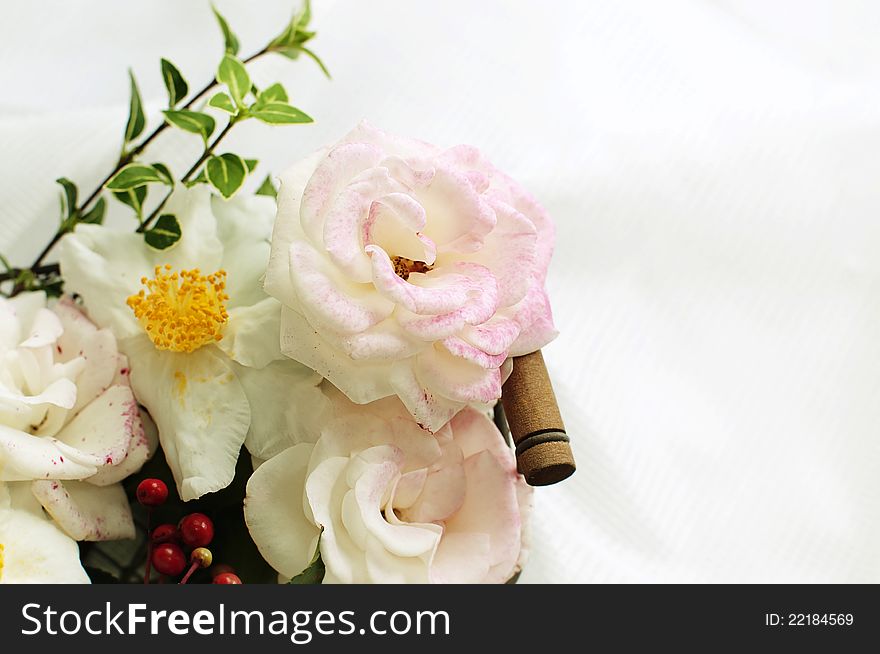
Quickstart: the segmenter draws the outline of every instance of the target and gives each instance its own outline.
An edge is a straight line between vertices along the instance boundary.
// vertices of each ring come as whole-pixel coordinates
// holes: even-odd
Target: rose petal
[[[135,538],[135,530],[127,497],[121,484],[99,487],[80,481],[66,481],[44,480],[33,482],[32,490],[34,495],[50,515],[68,535],[78,541],[103,541]]]

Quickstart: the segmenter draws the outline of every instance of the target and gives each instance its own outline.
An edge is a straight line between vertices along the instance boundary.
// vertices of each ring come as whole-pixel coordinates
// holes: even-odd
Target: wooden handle
[[[550,485],[563,480],[573,474],[576,468],[573,455],[542,354],[540,350],[530,354],[513,358],[513,371],[503,387],[501,400],[514,443],[519,471],[524,475],[527,483],[533,486]]]

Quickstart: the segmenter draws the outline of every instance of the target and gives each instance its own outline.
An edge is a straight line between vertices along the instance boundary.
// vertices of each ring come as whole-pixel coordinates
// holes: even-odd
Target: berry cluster
[[[169,523],[160,525],[150,531],[148,545],[147,561],[144,582],[149,583],[150,568],[154,567],[160,574],[170,577],[179,577],[187,567],[187,557],[183,548],[189,549],[189,568],[179,583],[185,584],[197,568],[209,568],[213,560],[212,552],[207,548],[214,538],[214,526],[212,520],[204,513],[192,513],[183,517],[176,526]],[[148,509],[150,516],[153,509],[165,503],[168,497],[168,487],[161,479],[144,479],[137,487],[136,496],[139,503]],[[219,563],[211,568],[210,572],[214,584],[242,584],[241,580],[230,566]]]

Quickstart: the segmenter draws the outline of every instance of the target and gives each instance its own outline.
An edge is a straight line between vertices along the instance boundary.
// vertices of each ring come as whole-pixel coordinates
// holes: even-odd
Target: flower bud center
[[[414,272],[419,273],[428,273],[433,267],[422,261],[416,261],[400,256],[395,256],[391,259],[394,266],[395,273],[404,280],[408,280],[410,274]]]
[[[225,292],[226,271],[222,270],[206,276],[202,275],[198,269],[174,271],[167,265],[155,267],[153,280],[145,277],[140,280],[145,288],[127,299],[127,305],[131,308],[157,349],[188,353],[222,338],[222,328],[229,319],[224,302],[230,298]]]

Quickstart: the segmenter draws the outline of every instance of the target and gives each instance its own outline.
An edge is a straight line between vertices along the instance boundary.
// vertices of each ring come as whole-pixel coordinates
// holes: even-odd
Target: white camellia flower
[[[388,396],[398,395],[418,423],[433,433],[467,404],[495,402],[510,370],[509,358],[539,350],[556,335],[544,284],[554,242],[554,226],[546,212],[521,186],[493,166],[474,147],[458,146],[446,150],[418,141],[393,136],[363,123],[335,146],[297,164],[283,175],[266,284],[267,291],[282,302],[282,351],[325,376],[354,402],[365,403]]]
[[[28,482],[0,483],[0,584],[47,583],[90,583],[89,578],[81,565],[77,543],[46,515],[30,491]]]
[[[11,299],[0,298],[0,482],[26,482],[36,499],[64,531],[75,540],[108,540],[134,537],[135,531],[127,498],[119,482],[142,466],[155,449],[156,441],[150,422],[142,417],[129,384],[129,368],[126,358],[118,353],[115,338],[109,330],[96,328],[69,299],[62,299],[50,310],[44,293],[23,293]]]
[[[260,282],[269,256],[269,238],[275,206],[271,197],[239,197],[226,201],[211,195],[209,187],[203,185],[175,191],[165,210],[177,216],[183,235],[173,247],[159,252],[146,245],[141,234],[116,231],[94,225],[82,225],[62,240],[60,262],[67,289],[82,296],[90,317],[98,324],[111,329],[132,363],[131,383],[137,397],[157,423],[162,446],[182,499],[186,501],[223,488],[231,482],[242,443],[261,458],[302,440],[314,440],[315,421],[325,400],[317,387],[321,376],[283,357],[279,349],[279,303],[263,293]]]
[[[396,398],[389,398],[359,407],[340,397],[334,403],[334,417],[324,427],[316,444],[301,443],[260,464],[248,482],[244,516],[252,537],[265,558],[286,581],[306,568],[318,543],[326,571],[323,583],[505,583],[520,570],[526,551],[523,534],[531,510],[532,490],[517,472],[514,457],[492,421],[472,407],[465,408],[433,436],[419,427]]]

